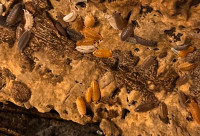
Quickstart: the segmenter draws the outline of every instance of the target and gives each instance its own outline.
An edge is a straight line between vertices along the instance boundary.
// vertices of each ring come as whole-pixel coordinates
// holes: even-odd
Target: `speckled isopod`
[[[10,26],[14,25],[19,22],[23,14],[23,5],[20,3],[19,3],[15,5],[11,10],[8,16],[7,17],[6,21],[7,25],[11,25]]]
[[[76,102],[77,108],[80,115],[85,115],[86,113],[86,106],[85,102],[82,97],[77,97]]]

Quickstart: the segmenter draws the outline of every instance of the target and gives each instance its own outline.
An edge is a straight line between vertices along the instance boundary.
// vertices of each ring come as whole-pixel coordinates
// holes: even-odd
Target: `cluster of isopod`
[[[134,27],[133,23],[127,24],[127,20],[123,18],[120,14],[115,12],[115,13],[112,14],[114,15],[106,15],[106,17],[109,23],[114,29],[118,30],[122,30],[120,37],[121,41],[125,41],[130,43],[132,44],[136,44],[136,43],[146,46],[153,47],[157,46],[157,42],[151,40],[147,40],[143,38],[139,37],[135,35],[134,34]]]
[[[6,21],[6,25],[10,27],[14,26],[20,22],[20,20],[21,22],[24,14],[24,16],[25,22],[24,27],[20,25],[17,27],[16,32],[16,37],[19,38],[18,44],[18,48],[22,53],[23,51],[27,45],[29,41],[31,34],[31,29],[33,25],[33,16],[25,9],[23,9],[24,7],[23,3],[18,3],[14,5],[7,16]],[[2,14],[3,10],[3,6],[4,5],[0,4],[0,15]]]
[[[97,102],[100,100],[101,94],[99,86],[97,82],[98,81],[93,80],[95,81],[92,81],[91,86],[86,90],[85,95],[85,99],[83,99],[83,98],[79,96],[78,98],[77,96],[76,103],[79,114],[83,116],[84,115],[86,115],[86,103],[89,104],[93,101],[94,102],[96,103]]]

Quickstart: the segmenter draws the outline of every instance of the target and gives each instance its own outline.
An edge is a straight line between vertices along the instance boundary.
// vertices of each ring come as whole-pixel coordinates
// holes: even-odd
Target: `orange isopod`
[[[95,29],[85,27],[81,32],[82,32],[85,37],[90,38],[91,38],[97,41],[102,40],[102,36],[98,34],[98,33],[93,30]]]
[[[86,45],[93,45],[95,42],[95,40],[91,38],[85,38],[85,39],[77,41],[76,44],[77,46]]]
[[[194,120],[200,125],[200,109],[197,103],[193,100],[191,100],[190,103],[188,103],[190,111]]]
[[[80,114],[81,115],[85,115],[86,113],[86,106],[85,102],[82,97],[77,97],[76,102],[77,107],[78,111]]]
[[[95,23],[95,20],[93,16],[92,15],[88,15],[85,17],[84,24],[86,27],[93,27]]]
[[[193,46],[189,46],[186,50],[183,50],[179,51],[179,57],[183,57],[187,56],[188,53],[192,53],[194,51],[194,47]]]
[[[112,57],[112,51],[110,50],[99,49],[93,52],[94,57],[95,56],[101,58],[107,58]]]
[[[93,81],[91,85],[92,87],[93,92],[92,93],[92,100],[95,102],[99,101],[100,97],[100,91],[99,86],[97,82],[98,81]]]
[[[85,95],[85,99],[87,103],[91,103],[92,98],[92,94],[93,90],[92,87],[89,87],[86,91]]]

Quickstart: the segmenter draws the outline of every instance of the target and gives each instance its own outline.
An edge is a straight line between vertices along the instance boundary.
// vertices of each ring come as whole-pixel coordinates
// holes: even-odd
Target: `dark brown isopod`
[[[66,31],[68,36],[71,40],[76,41],[81,40],[83,37],[84,36],[80,33],[75,31],[75,30],[67,28]]]
[[[18,44],[18,48],[22,53],[24,49],[28,43],[31,35],[31,32],[29,31],[25,31],[20,38]]]
[[[180,86],[188,82],[189,78],[189,76],[190,75],[186,74],[183,76],[178,78],[176,82],[176,85]]]
[[[114,13],[113,16],[115,20],[117,28],[120,30],[121,30],[126,27],[126,20],[118,13]]]
[[[56,22],[55,25],[56,28],[61,35],[66,36],[67,36],[66,33],[65,29],[63,28],[59,22]]]
[[[186,103],[187,99],[187,97],[182,91],[178,91],[179,101],[179,102],[181,106],[181,107],[186,108],[187,107]]]
[[[22,19],[23,15],[23,5],[20,3],[19,3],[15,5],[11,10],[8,16],[7,17],[6,21],[7,25],[11,26],[16,24],[17,23]]]
[[[147,56],[149,57],[145,58],[144,62],[142,63],[141,68],[144,69],[148,68],[153,62],[156,58],[155,56]]]
[[[64,15],[60,12],[58,12],[57,15],[58,22],[61,24],[64,29],[66,29],[67,28],[69,24],[63,20]]]
[[[181,50],[185,50],[192,44],[186,44],[182,45],[173,47],[174,49],[180,51]]]
[[[147,40],[137,36],[134,36],[136,40],[136,42],[142,45],[146,46],[153,47],[157,46],[157,42],[149,40]]]
[[[121,34],[121,40],[124,41],[133,34],[133,26],[130,24],[128,24],[123,30]]]
[[[168,115],[168,111],[167,106],[163,101],[161,104],[160,102],[160,115],[159,116],[160,120],[167,124],[168,122],[169,124],[169,119],[167,115]]]
[[[134,111],[137,112],[145,112],[151,110],[156,107],[156,104],[152,102],[148,103],[146,103],[142,104],[137,107],[136,107]]]

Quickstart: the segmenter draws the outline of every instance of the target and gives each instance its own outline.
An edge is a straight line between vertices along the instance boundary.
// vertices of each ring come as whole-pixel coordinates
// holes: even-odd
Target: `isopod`
[[[67,35],[65,30],[59,22],[56,22],[55,25],[56,28],[61,35],[66,36],[67,36]]]
[[[99,86],[97,82],[98,81],[94,81],[91,83],[92,91],[92,100],[95,102],[99,101],[99,100],[101,96]]]
[[[24,14],[25,20],[26,21],[24,27],[25,31],[27,31],[31,29],[33,25],[33,17],[31,13],[29,12],[30,11],[24,10]]]
[[[146,69],[150,66],[151,66],[153,62],[156,58],[155,56],[149,56],[146,58],[145,59],[142,65],[141,66],[142,69]]]
[[[25,31],[20,38],[18,44],[18,48],[22,53],[28,43],[30,39],[31,33],[30,31]]]
[[[96,49],[97,48],[93,45],[87,45],[83,46],[78,46],[77,45],[76,50],[82,53],[90,53],[95,51]]]
[[[3,4],[0,4],[0,17],[2,15],[3,11]]]
[[[91,103],[92,97],[92,91],[93,93],[92,87],[90,87],[86,90],[85,95],[85,99],[87,103]]]
[[[124,18],[118,13],[114,13],[113,16],[115,20],[117,28],[120,30],[121,30],[126,27],[126,22]]]
[[[112,57],[112,51],[110,50],[99,49],[93,52],[94,57],[95,56],[101,58],[107,58]]]
[[[95,20],[93,16],[92,15],[88,15],[85,17],[84,24],[86,27],[93,27],[95,23]]]
[[[67,15],[63,17],[63,20],[66,22],[71,22],[75,20],[77,16],[77,13],[74,11],[73,11]]]
[[[169,119],[167,115],[168,115],[168,111],[167,106],[163,101],[161,104],[160,102],[160,113],[159,117],[161,120],[162,121],[167,124],[168,122],[169,124]]]
[[[190,100],[190,102],[188,103],[190,111],[194,120],[200,125],[200,109],[198,105],[194,100]]]
[[[81,40],[83,37],[84,36],[80,33],[75,31],[75,30],[67,28],[66,31],[68,36],[71,40],[76,41]]]
[[[121,40],[124,41],[133,34],[133,26],[130,24],[128,24],[123,30],[121,34]]]
[[[187,56],[188,53],[192,53],[194,51],[194,47],[193,46],[189,46],[186,50],[183,50],[179,51],[179,55],[178,53],[179,57],[183,57]]]
[[[11,10],[8,16],[7,15],[6,23],[7,21],[7,25],[11,26],[14,25],[20,21],[23,14],[23,5],[20,3],[19,3],[15,5]]]
[[[182,45],[173,47],[174,49],[179,51],[189,49],[187,48],[191,45],[189,44],[186,44]]]
[[[117,27],[115,18],[111,15],[106,15],[105,17],[108,21],[111,26],[115,29],[118,30],[118,27]]]
[[[102,38],[98,33],[93,30],[94,29],[88,28],[87,27],[85,28],[81,31],[84,35],[85,37],[90,38],[91,38],[97,41],[102,40]]]
[[[186,74],[183,76],[178,78],[176,82],[176,85],[180,86],[188,82],[189,78],[189,76],[190,75]]]
[[[136,107],[134,111],[137,112],[145,112],[151,110],[156,107],[156,104],[152,102],[148,102],[150,103],[145,103],[140,105]]]
[[[91,38],[85,38],[85,39],[77,41],[76,44],[77,46],[88,45],[93,45],[95,42],[95,40]]]
[[[76,102],[77,107],[79,114],[83,116],[84,115],[86,114],[86,106],[85,102],[82,97],[77,97]]]
[[[151,40],[147,40],[137,36],[134,36],[136,40],[136,42],[142,45],[146,46],[153,47],[157,46],[157,42]]]
[[[189,71],[195,68],[197,66],[195,64],[187,62],[181,64],[177,67],[182,71]]]
[[[182,91],[178,91],[179,101],[180,105],[184,108],[186,108],[187,104],[186,106],[187,97]]]
[[[63,20],[64,15],[60,12],[58,12],[57,15],[58,22],[61,24],[64,29],[66,29],[68,27],[68,23]]]

